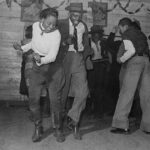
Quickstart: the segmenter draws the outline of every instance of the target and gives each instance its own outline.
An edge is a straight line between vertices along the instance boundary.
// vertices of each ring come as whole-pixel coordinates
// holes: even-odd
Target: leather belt
[[[147,56],[149,55],[142,53],[138,53],[140,54],[136,54],[135,56]]]
[[[103,58],[105,59],[100,59],[92,60],[92,62],[104,62],[109,61],[108,58]]]
[[[43,57],[46,57],[41,55],[40,54],[41,59]]]

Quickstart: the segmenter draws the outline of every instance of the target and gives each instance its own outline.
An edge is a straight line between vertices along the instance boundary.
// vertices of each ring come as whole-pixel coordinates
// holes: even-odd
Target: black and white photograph
[[[150,150],[150,0],[0,0],[0,150]]]

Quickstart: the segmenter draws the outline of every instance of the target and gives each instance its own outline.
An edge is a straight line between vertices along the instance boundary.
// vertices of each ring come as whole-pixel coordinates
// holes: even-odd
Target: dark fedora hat
[[[70,3],[70,5],[65,8],[67,10],[71,12],[75,12],[86,13],[88,11],[84,10],[83,9],[83,4],[81,3]]]
[[[104,34],[104,31],[102,27],[98,25],[93,25],[91,28],[91,32],[90,30],[89,34],[99,33],[100,34]]]

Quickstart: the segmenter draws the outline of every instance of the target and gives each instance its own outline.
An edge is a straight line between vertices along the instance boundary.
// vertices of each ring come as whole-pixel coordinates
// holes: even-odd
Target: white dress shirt
[[[82,22],[80,22],[76,27],[77,31],[78,43],[78,51],[80,51],[80,52],[84,50],[84,47],[82,42],[84,42],[82,40],[84,32],[85,32],[85,28]],[[71,21],[70,19],[69,21],[69,34],[72,35],[74,34],[74,26],[72,22]],[[75,48],[74,50],[74,45],[72,44],[73,45],[69,45],[69,47],[68,51],[72,51],[76,52]]]
[[[97,44],[91,40],[91,48],[93,49],[94,53],[93,58],[92,56],[92,60],[95,60],[102,59],[101,50],[100,41],[97,42]]]
[[[31,49],[36,53],[37,53],[42,56],[41,59],[41,63],[37,65],[47,64],[55,61],[56,57],[58,53],[61,39],[61,36],[59,30],[56,30],[52,32],[40,34],[42,33],[42,31],[39,25],[40,22],[37,22],[33,24],[33,27],[32,38],[31,42],[21,47],[24,53]]]
[[[120,57],[120,60],[123,64],[125,62],[134,55],[136,51],[134,46],[132,42],[129,40],[123,40],[124,45],[125,49],[126,52],[123,54],[124,55]]]

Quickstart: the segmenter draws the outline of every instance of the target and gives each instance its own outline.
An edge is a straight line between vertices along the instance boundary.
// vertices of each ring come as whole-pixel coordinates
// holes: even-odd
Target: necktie
[[[98,53],[100,51],[99,47],[99,43],[97,43],[99,42],[95,43]]]
[[[77,52],[78,50],[78,40],[77,33],[77,29],[78,28],[74,27],[74,48]]]

